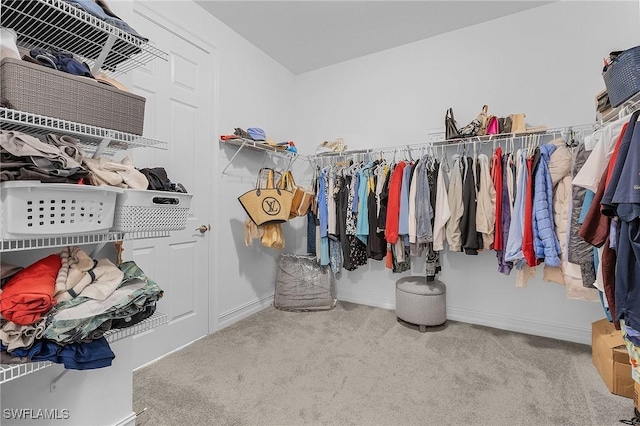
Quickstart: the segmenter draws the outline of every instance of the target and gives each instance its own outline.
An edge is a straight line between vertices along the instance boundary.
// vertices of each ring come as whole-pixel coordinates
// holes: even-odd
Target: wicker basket
[[[116,196],[123,189],[110,187],[98,187],[72,184],[42,183],[38,181],[12,181],[0,183],[0,235],[2,239],[15,239],[55,235],[91,234],[107,232],[113,224]]]
[[[612,106],[615,107],[619,106],[635,94],[640,92],[640,45],[639,46],[626,50],[616,57],[603,73],[603,77]]]
[[[180,230],[185,229],[190,205],[193,195],[181,193],[161,191],[127,189],[117,196],[113,226],[111,230],[119,232],[162,231]]]
[[[145,98],[140,96],[119,90],[86,77],[76,76],[35,64],[6,57],[0,64],[0,91],[3,97],[10,101],[17,110],[94,126],[139,135],[143,133]]]

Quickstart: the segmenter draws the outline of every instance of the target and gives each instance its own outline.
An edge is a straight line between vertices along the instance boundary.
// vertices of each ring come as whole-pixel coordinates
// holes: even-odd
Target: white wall
[[[611,50],[625,49],[637,45],[638,12],[636,2],[559,2],[456,31],[301,75],[296,80],[297,138],[312,148],[324,140],[343,136],[350,149],[400,145],[425,141],[428,129],[443,129],[443,115],[448,106],[453,106],[459,124],[464,125],[477,115],[483,104],[489,104],[489,112],[498,116],[525,111],[528,122],[553,127],[594,122],[594,95],[605,86],[600,74],[602,59]],[[599,304],[566,299],[563,286],[541,281],[541,270],[526,290],[513,288],[515,279],[497,273],[495,255],[492,251],[475,257],[457,253],[445,253],[441,278],[448,286],[448,318],[587,343],[590,343],[590,323],[604,316]],[[370,261],[368,266],[353,272],[344,272],[337,285],[339,299],[391,308],[395,306],[395,281],[400,276],[385,270],[381,262]],[[424,274],[424,264],[417,261],[411,273]]]

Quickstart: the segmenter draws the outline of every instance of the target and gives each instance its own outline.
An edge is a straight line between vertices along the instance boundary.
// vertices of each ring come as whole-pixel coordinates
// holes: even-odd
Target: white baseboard
[[[497,314],[471,310],[464,308],[447,307],[447,318],[456,321],[486,326],[505,330],[551,338],[578,343],[591,345],[591,329],[537,320],[535,321]]]
[[[160,360],[168,356],[185,348],[201,339],[202,339],[207,336],[202,336],[192,341],[172,350],[156,358],[136,367],[132,370],[135,372],[136,370],[144,368],[150,365],[155,363]]]
[[[395,297],[390,299],[376,294],[342,289],[338,288],[336,293],[338,301],[342,301],[360,304],[387,309],[395,310]]]
[[[591,344],[591,329],[537,320],[536,321],[498,314],[448,306],[447,311],[447,319],[466,323],[486,326],[504,330],[540,336],[589,345]],[[388,309],[395,310],[395,297],[390,298],[370,293],[338,289],[337,295],[338,300],[343,301]]]
[[[115,426],[135,426],[136,422],[136,415],[133,411],[130,415],[125,418],[114,425]]]
[[[253,301],[249,302],[220,314],[218,324],[220,330],[242,319],[260,311],[272,305],[274,296],[274,292],[270,292],[270,293]]]

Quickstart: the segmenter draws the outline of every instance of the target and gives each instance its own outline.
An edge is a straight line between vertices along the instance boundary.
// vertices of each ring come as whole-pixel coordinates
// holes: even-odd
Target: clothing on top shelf
[[[45,142],[33,136],[21,132],[0,130],[0,181],[23,180],[36,180],[49,183],[76,183],[90,174],[82,164],[84,155],[80,149],[75,146],[77,141],[69,136],[58,137],[50,134]]]
[[[148,39],[142,36],[128,24],[113,13],[107,5],[105,1],[101,0],[64,0],[69,3],[102,20],[120,29],[137,37],[146,42]]]

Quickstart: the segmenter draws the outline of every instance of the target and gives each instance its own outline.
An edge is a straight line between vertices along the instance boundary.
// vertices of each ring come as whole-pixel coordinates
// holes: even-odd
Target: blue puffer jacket
[[[554,229],[553,212],[553,190],[551,178],[548,165],[551,154],[555,151],[556,146],[552,144],[545,144],[540,147],[541,157],[535,175],[533,219],[534,245],[536,257],[544,260],[545,264],[549,266],[560,266],[560,260],[561,248]]]

